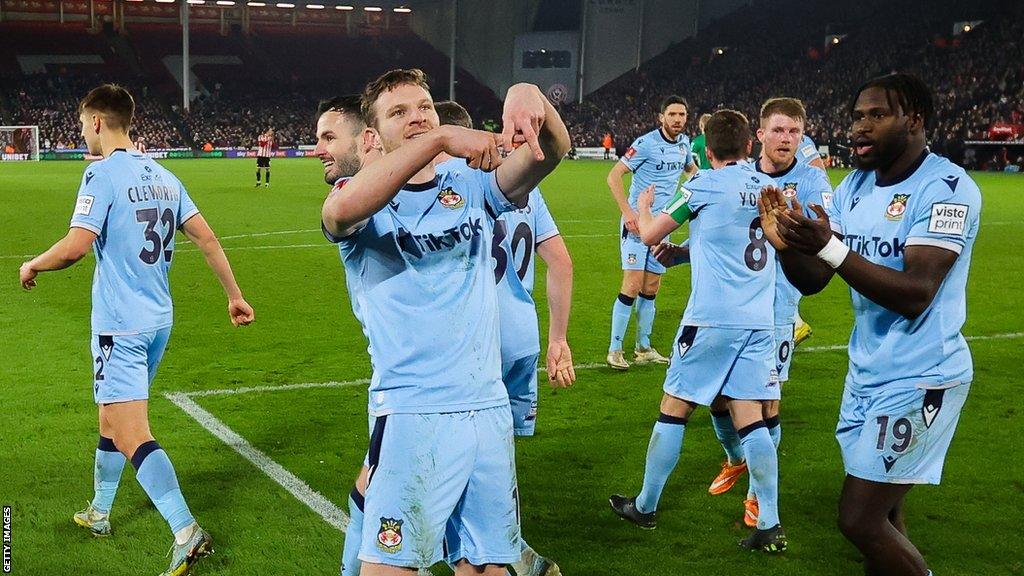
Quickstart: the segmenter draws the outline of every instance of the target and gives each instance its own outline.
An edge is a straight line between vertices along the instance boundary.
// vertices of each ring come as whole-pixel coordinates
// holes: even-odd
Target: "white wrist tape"
[[[850,251],[849,247],[835,236],[832,236],[826,245],[817,253],[817,257],[826,263],[832,268],[835,269],[839,267],[845,259]]]

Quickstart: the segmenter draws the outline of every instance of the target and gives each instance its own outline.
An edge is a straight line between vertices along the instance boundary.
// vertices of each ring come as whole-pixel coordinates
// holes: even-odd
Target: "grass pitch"
[[[150,398],[153,431],[172,459],[192,512],[213,535],[217,553],[196,568],[199,575],[337,574],[343,535],[163,396],[175,392],[355,380],[370,376],[365,340],[350,310],[337,251],[319,235],[319,207],[327,191],[315,160],[275,161],[272,188],[254,189],[251,160],[178,160],[164,163],[181,178],[220,237],[246,296],[257,312],[254,326],[232,329],[219,286],[196,249],[180,240],[171,275],[177,315],[173,335]],[[843,470],[833,435],[846,367],[845,345],[852,323],[846,286],[837,278],[824,293],[804,301],[802,312],[816,332],[797,352],[782,408],[781,515],[792,545],[784,556],[770,558],[740,551],[742,484],[726,495],[711,497],[705,492],[722,456],[704,410],[691,419],[680,464],[665,490],[657,531],[644,532],[614,517],[606,502],[609,493],[639,491],[647,440],[658,409],[664,368],[642,367],[618,374],[602,368],[581,369],[576,387],[555,394],[542,382],[537,436],[516,442],[525,538],[540,552],[556,560],[568,575],[727,574],[855,576],[862,573],[859,556],[834,527]],[[7,275],[0,287],[2,441],[0,445],[0,505],[12,507],[10,542],[14,575],[155,574],[164,569],[171,534],[126,467],[112,517],[113,537],[97,541],[71,523],[71,514],[92,497],[92,463],[97,434],[88,342],[92,256],[68,270],[40,275],[38,289],[26,294],[17,286],[16,271],[22,260],[45,249],[65,232],[84,164],[54,163],[0,164],[0,265]],[[1020,305],[1024,271],[1024,176],[975,173],[984,195],[982,226],[971,266],[967,335],[972,336],[976,378],[948,458],[942,487],[916,487],[906,501],[909,529],[937,575],[1023,575],[1018,524],[1024,505],[1024,408],[1019,391],[1024,319]],[[194,397],[196,402],[247,441],[342,509],[367,443],[364,385]],[[606,352],[611,304],[619,288],[618,213],[603,182],[610,162],[567,162],[541,187],[575,261],[575,291],[569,338],[577,364],[601,363]],[[689,269],[681,266],[665,276],[654,333],[654,344],[666,353],[688,295]],[[544,272],[538,267],[536,297],[545,324]],[[459,361],[459,352],[439,346],[438,352]]]

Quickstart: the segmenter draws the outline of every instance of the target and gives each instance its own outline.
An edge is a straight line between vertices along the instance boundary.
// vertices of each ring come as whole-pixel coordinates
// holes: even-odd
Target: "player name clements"
[[[162,200],[174,202],[179,200],[179,192],[177,188],[171,187],[161,184],[155,184],[151,185],[135,186],[127,188],[127,196],[130,202],[135,203],[156,200]]]

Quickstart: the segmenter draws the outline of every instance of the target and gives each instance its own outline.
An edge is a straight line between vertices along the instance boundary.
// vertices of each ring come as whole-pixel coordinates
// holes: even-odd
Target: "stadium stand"
[[[858,20],[847,27],[841,43],[825,50],[823,32],[835,16],[831,5],[781,0],[734,14],[712,25],[696,38],[678,44],[635,71],[622,76],[587,97],[582,105],[569,105],[563,110],[576,146],[599,146],[603,133],[612,132],[620,149],[651,128],[659,99],[678,92],[691,102],[691,132],[700,113],[728,105],[756,118],[760,101],[773,96],[785,95],[803,98],[809,112],[809,133],[816,142],[842,152],[846,143],[848,97],[867,78],[899,69],[920,73],[934,86],[937,96],[937,120],[930,133],[933,148],[972,168],[988,167],[981,155],[965,157],[964,140],[986,139],[990,126],[1001,121],[1020,123],[1024,74],[1024,6],[1010,1],[980,1],[969,7],[915,0],[901,3],[865,2]],[[986,22],[968,34],[952,36],[952,22],[963,20],[966,13]],[[789,14],[801,13],[799,29],[793,26]],[[712,54],[713,47],[727,47],[722,55]]]
[[[759,3],[726,17],[586,97],[582,105],[568,104],[563,109],[575,146],[599,146],[604,133],[611,132],[620,151],[653,124],[657,101],[671,93],[683,94],[691,103],[690,133],[694,133],[698,114],[728,105],[755,118],[759,103],[770,96],[787,95],[803,99],[809,111],[809,136],[832,151],[834,164],[845,164],[848,95],[865,79],[897,69],[921,73],[937,91],[937,117],[930,134],[933,149],[972,169],[1000,169],[1024,161],[998,146],[968,147],[964,141],[999,139],[998,125],[1024,125],[1024,5],[1012,0],[979,0],[970,6],[914,0],[898,3],[868,0],[839,13],[829,4],[781,0]],[[320,28],[259,27],[250,35],[208,24],[192,26],[191,43],[197,96],[189,113],[184,113],[173,57],[180,59],[180,28],[160,23],[132,24],[122,35],[109,28],[102,34],[88,34],[81,24],[1,22],[0,31],[0,115],[6,123],[40,124],[44,149],[80,145],[74,107],[81,94],[101,80],[121,82],[140,95],[136,132],[151,147],[252,147],[257,133],[274,126],[280,147],[313,142],[311,114],[317,100],[328,95],[358,92],[365,80],[393,67],[421,67],[443,94],[448,74],[446,57],[417,36],[356,35]],[[500,118],[500,101],[462,69],[457,72],[459,96],[478,122]],[[969,33],[953,34],[952,22],[969,18],[985,21]],[[843,35],[840,43],[828,47],[823,41],[826,28]],[[293,58],[296,53],[325,55],[320,58]]]
[[[190,30],[190,52],[197,95],[187,113],[181,107],[180,54],[180,29],[170,24],[133,23],[123,36],[115,33],[90,34],[80,25],[5,23],[0,24],[0,104],[5,123],[39,124],[44,149],[73,148],[81,145],[75,110],[79,97],[102,81],[116,81],[140,96],[134,134],[143,137],[149,147],[201,147],[208,142],[215,147],[253,147],[257,133],[274,126],[279,147],[313,142],[313,114],[317,102],[324,97],[360,91],[366,80],[394,67],[421,67],[443,93],[448,81],[447,57],[419,38],[350,37],[321,29],[264,28],[249,37],[233,31],[223,36],[215,25],[194,25]],[[478,119],[500,117],[500,103],[492,92],[460,69],[456,74],[461,99]],[[93,63],[45,63],[34,74],[25,70],[26,56],[53,55],[56,44],[62,47],[58,54],[90,55]],[[295,53],[324,54],[323,59],[295,59]]]

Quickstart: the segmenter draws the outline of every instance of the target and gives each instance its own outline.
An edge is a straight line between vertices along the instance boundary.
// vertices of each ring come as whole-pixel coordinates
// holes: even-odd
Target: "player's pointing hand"
[[[654,202],[655,185],[651,184],[640,194],[637,200],[637,207],[645,212],[650,212]]]
[[[474,130],[452,125],[448,125],[435,129],[443,132],[443,147],[445,152],[453,156],[464,158],[470,167],[488,172],[495,170],[502,162],[502,158],[498,148],[501,136],[489,132]]]
[[[507,93],[504,105],[502,118],[503,128],[501,135],[504,149],[510,152],[513,148],[513,138],[520,133],[533,153],[536,161],[543,161],[545,157],[539,142],[538,135],[546,116],[546,106],[545,97],[537,86],[531,84],[521,83],[511,87]]]

